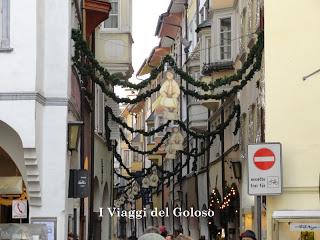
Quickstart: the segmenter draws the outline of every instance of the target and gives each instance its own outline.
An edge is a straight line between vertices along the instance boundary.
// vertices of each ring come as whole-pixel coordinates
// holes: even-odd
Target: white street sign
[[[281,143],[264,143],[262,144],[252,144],[248,145],[248,169],[249,173],[248,186],[248,191],[249,195],[274,195],[281,194],[282,190],[282,186],[281,151]]]
[[[320,231],[320,224],[318,223],[290,223],[290,231]]]
[[[27,218],[27,200],[13,200],[12,203],[12,218],[15,219],[22,219]]]

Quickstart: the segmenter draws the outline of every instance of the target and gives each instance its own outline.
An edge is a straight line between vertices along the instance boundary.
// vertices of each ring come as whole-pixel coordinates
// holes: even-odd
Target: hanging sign
[[[15,219],[23,219],[27,218],[27,208],[28,210],[27,204],[27,200],[13,200],[12,203],[12,218]]]
[[[83,198],[88,197],[89,193],[89,174],[87,170],[79,169],[81,170],[70,169],[69,184],[69,193],[68,197],[71,198]]]
[[[249,195],[272,195],[281,194],[282,190],[282,181],[281,158],[281,143],[266,143],[262,144],[248,144],[248,168],[249,172],[248,191]]]

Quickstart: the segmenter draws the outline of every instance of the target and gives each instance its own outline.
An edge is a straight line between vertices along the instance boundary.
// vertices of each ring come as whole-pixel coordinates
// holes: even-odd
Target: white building
[[[67,200],[68,176],[70,161],[67,149],[68,98],[69,92],[68,84],[70,77],[70,5],[68,1],[59,0],[49,1],[18,1],[0,0],[0,64],[1,68],[0,93],[0,144],[2,154],[8,154],[12,162],[1,163],[1,169],[7,169],[7,165],[13,162],[21,174],[25,185],[29,203],[29,221],[36,217],[55,217],[57,222],[57,239],[65,239],[67,231],[67,214],[68,204]],[[1,205],[1,223],[11,220],[2,215],[7,207]],[[2,173],[12,176],[18,171]]]
[[[81,151],[68,151],[68,122],[83,120],[86,127],[91,122],[81,116],[80,82],[71,66],[72,43],[71,38],[71,29],[82,25],[86,37],[92,33],[90,27],[96,26],[108,17],[111,3],[94,0],[85,0],[82,7],[79,1],[65,1],[59,0],[33,1],[0,0],[0,63],[1,69],[0,90],[0,163],[0,177],[22,176],[24,193],[19,197],[28,199],[28,218],[22,221],[27,224],[36,221],[43,221],[49,218],[56,223],[55,229],[56,239],[67,239],[67,233],[74,233],[84,240],[89,234],[89,224],[92,220],[90,214],[90,198],[86,198],[82,201],[78,198],[68,198],[69,186],[69,169],[90,169],[90,151],[91,145],[84,143],[78,147],[78,150],[86,145],[85,155],[80,159]],[[11,204],[7,204],[7,199],[0,190],[0,223],[20,222],[11,218]]]

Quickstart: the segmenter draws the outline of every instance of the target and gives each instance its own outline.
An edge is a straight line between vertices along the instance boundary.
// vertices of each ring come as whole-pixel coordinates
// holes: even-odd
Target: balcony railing
[[[219,61],[221,62],[208,63],[204,63],[202,69],[202,74],[207,76],[210,75],[215,72],[225,70],[232,70],[234,69],[234,65],[233,61]]]

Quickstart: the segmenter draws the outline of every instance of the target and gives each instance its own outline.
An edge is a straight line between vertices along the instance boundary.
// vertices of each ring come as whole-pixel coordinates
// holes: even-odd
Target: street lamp
[[[234,175],[236,179],[240,180],[242,176],[241,166],[241,162],[239,161],[231,161]]]
[[[83,121],[71,121],[73,122],[68,122],[68,148],[70,151],[77,150],[78,146],[80,131],[82,124],[83,126]]]

